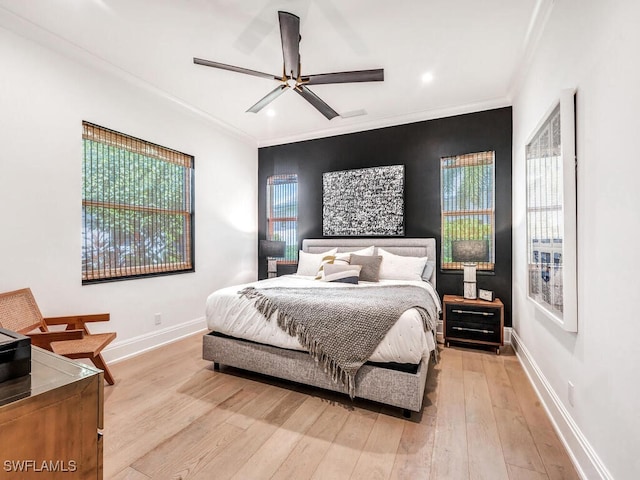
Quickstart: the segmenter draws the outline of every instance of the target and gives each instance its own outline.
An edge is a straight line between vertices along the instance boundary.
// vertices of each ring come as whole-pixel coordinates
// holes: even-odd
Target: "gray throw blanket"
[[[407,309],[414,308],[421,314],[426,332],[435,332],[438,314],[437,307],[428,292],[418,286],[403,286],[355,287],[311,289],[307,288],[262,288],[248,287],[238,292],[240,296],[255,300],[255,306],[269,321],[275,313],[278,326],[289,335],[296,337],[301,344],[332,378],[334,382],[339,381],[346,386],[351,399],[355,394],[355,377],[359,369],[368,359],[390,329]]]

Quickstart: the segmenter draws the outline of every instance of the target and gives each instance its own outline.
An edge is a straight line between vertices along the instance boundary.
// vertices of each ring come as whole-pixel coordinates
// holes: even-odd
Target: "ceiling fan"
[[[302,75],[299,50],[300,34],[300,17],[287,12],[278,11],[284,64],[282,76],[278,76],[249,69],[198,58],[193,59],[195,64],[237,72],[275,80],[281,83],[278,86],[246,111],[256,113],[274,100],[290,87],[306,100],[329,120],[339,115],[338,113],[307,87],[309,85],[380,81],[384,81],[384,69],[365,70],[308,75]]]

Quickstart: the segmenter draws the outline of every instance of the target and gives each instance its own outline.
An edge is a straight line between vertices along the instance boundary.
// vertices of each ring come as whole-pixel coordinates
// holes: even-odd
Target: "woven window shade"
[[[297,263],[298,258],[297,222],[298,218],[298,183],[296,174],[278,174],[267,177],[267,240],[285,241],[285,256],[277,261],[279,263]]]
[[[193,271],[193,188],[194,160],[191,156],[95,125],[83,121],[83,226],[82,279],[83,283],[189,271]]]
[[[495,265],[494,243],[495,239],[495,153],[491,151],[441,158],[441,190],[442,246],[441,265],[443,269],[461,270],[464,262],[455,257],[456,247],[461,245],[463,241],[473,240],[482,245],[483,255],[476,260],[478,270],[493,270]]]

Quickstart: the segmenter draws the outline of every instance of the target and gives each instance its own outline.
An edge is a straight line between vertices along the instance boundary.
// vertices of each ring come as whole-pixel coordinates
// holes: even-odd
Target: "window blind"
[[[83,121],[83,189],[82,212],[82,279],[83,283],[189,271],[194,270],[193,229],[193,194],[194,158],[189,155]]]
[[[458,270],[463,268],[462,262],[454,258],[454,243],[464,240],[477,240],[486,242],[487,258],[477,262],[477,269],[482,270],[493,270],[495,265],[494,241],[495,237],[495,152],[489,151],[441,158],[441,198],[442,244],[441,265],[443,269],[453,269]]]
[[[298,244],[297,231],[298,209],[298,183],[296,174],[278,174],[267,177],[267,229],[266,236],[268,240],[285,241],[285,257],[281,259],[277,263],[298,263]]]

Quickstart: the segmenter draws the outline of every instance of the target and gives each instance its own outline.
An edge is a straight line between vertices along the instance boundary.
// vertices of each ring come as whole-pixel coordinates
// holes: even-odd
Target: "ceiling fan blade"
[[[311,85],[323,84],[342,83],[384,81],[384,69],[373,69],[371,70],[367,70],[329,73],[304,76],[300,79],[306,84]]]
[[[335,117],[340,115],[315,94],[310,90],[303,85],[299,85],[295,87],[295,91],[298,93],[316,108],[321,113],[329,120],[333,119]]]
[[[274,100],[284,92],[289,86],[286,84],[281,84],[273,90],[251,107],[246,111],[248,112],[257,113],[263,108]]]
[[[300,58],[299,53],[300,31],[300,18],[288,12],[278,11],[279,18],[283,55],[285,75],[296,80],[299,74],[299,70]]]
[[[281,77],[266,73],[244,68],[217,62],[207,60],[194,57],[193,61],[196,64],[207,66],[215,68],[227,70],[239,73],[242,73],[269,79],[281,80]]]

